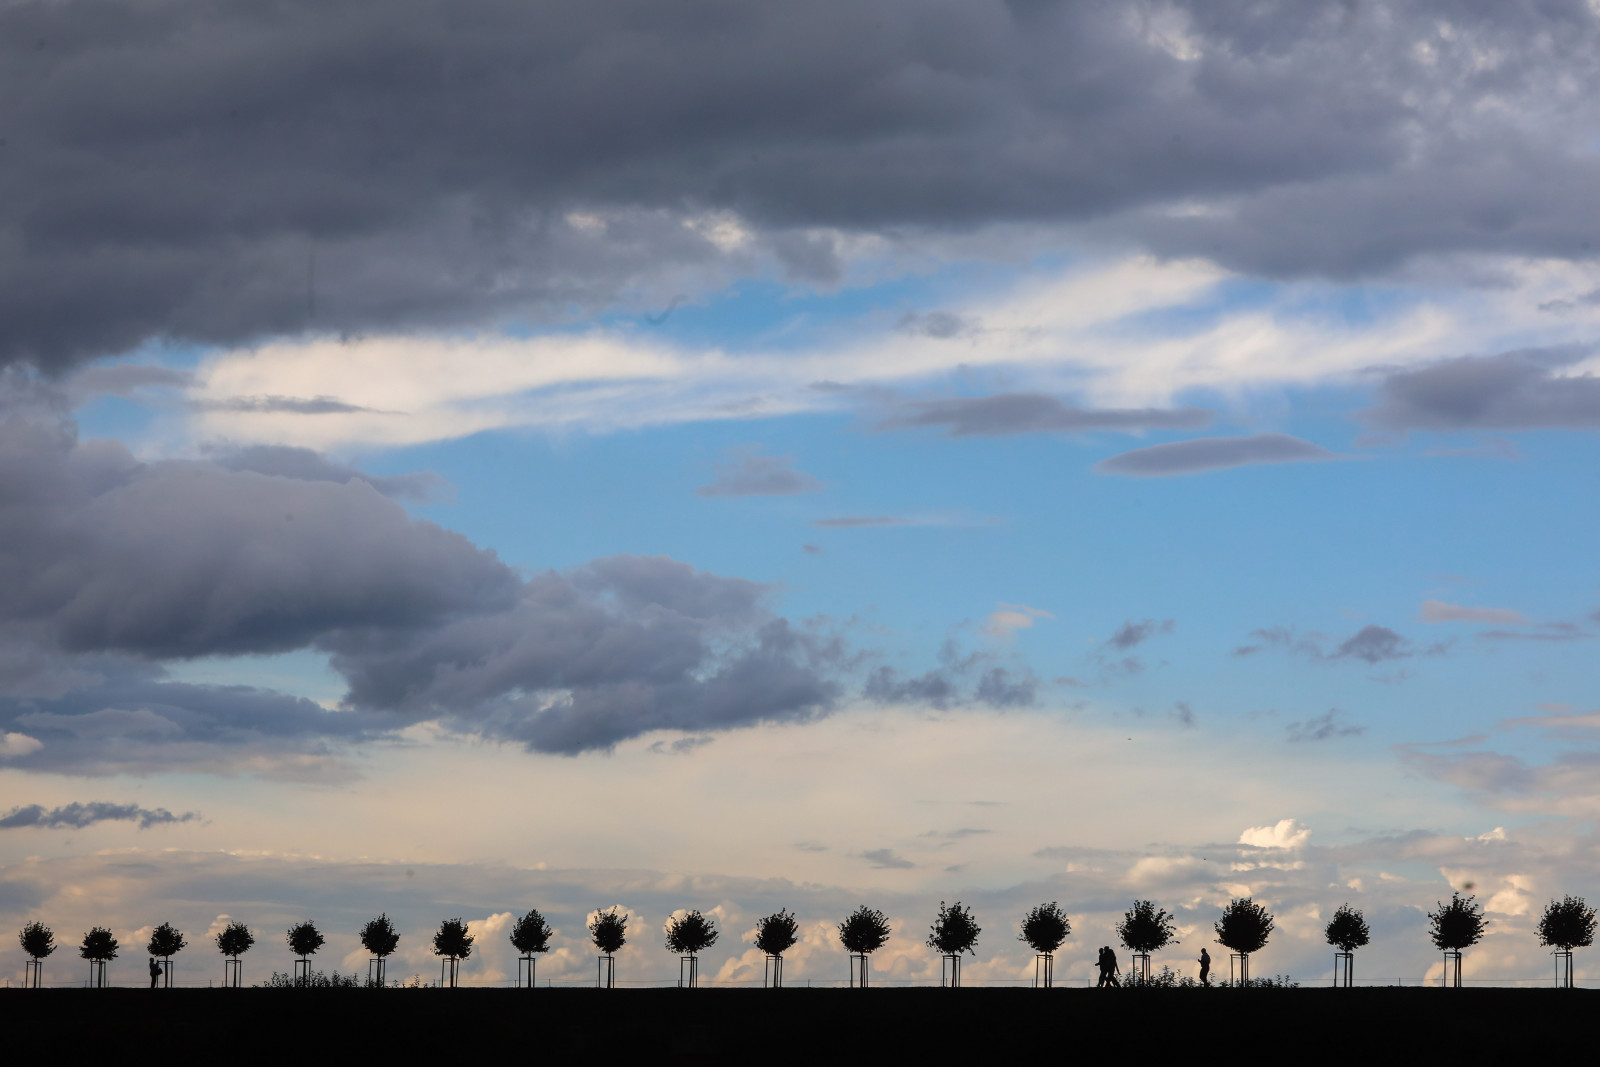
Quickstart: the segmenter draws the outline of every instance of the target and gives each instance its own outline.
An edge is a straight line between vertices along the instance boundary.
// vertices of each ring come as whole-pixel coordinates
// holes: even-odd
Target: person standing
[[[162,966],[155,957],[150,957],[149,961],[150,989],[157,989],[158,981],[162,974]]]
[[[1211,962],[1208,952],[1203,946],[1198,961],[1200,965],[1200,983],[1204,986],[1209,986],[1209,973]]]

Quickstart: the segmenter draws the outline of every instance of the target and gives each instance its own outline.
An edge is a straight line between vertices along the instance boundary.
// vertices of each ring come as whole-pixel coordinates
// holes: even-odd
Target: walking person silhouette
[[[1209,973],[1211,962],[1208,952],[1203,946],[1198,961],[1200,965],[1200,981],[1203,986],[1209,986]]]
[[[1109,946],[1100,948],[1098,962],[1100,976],[1097,988],[1108,986],[1121,987],[1117,975],[1119,967],[1115,953]]]

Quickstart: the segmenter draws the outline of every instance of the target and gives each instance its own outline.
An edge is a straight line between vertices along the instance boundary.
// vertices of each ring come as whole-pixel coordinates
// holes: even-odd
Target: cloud
[[[1239,657],[1252,655],[1267,647],[1279,647],[1292,654],[1323,662],[1354,659],[1373,665],[1386,661],[1423,656],[1445,655],[1451,645],[1448,641],[1421,647],[1390,628],[1370,623],[1338,644],[1332,652],[1326,651],[1331,639],[1325,634],[1310,632],[1302,634],[1292,627],[1277,626],[1254,630],[1250,636],[1260,643],[1236,647],[1231,655]]]
[[[22,733],[14,732],[0,733],[0,759],[28,756],[38,751],[43,747],[42,742],[35,738]]]
[[[313,450],[288,446],[252,445],[238,448],[211,449],[209,458],[223,468],[306,481],[321,481],[345,484],[353,480],[362,480],[384,495],[424,503],[435,500],[448,485],[443,478],[432,472],[417,472],[391,476],[377,476],[333,461]]]
[[[1377,403],[1362,414],[1369,424],[1392,431],[1423,430],[1461,430],[1600,429],[1600,378],[1571,369],[1593,352],[1587,346],[1517,350],[1489,356],[1460,357],[1390,374],[1377,388]]]
[[[133,349],[148,339],[233,345],[300,331],[442,330],[494,320],[551,320],[634,295],[648,309],[751,268],[823,284],[840,276],[848,235],[1073,222],[1166,256],[1204,255],[1255,274],[1348,277],[1379,272],[1426,253],[1581,258],[1600,235],[1586,199],[1600,165],[1580,149],[1593,106],[1579,94],[1598,42],[1594,17],[1581,6],[1484,5],[1450,12],[1446,30],[1432,7],[1354,7],[1279,16],[1248,7],[1179,1],[1138,19],[1113,5],[1034,7],[825,2],[744,13],[696,0],[663,17],[649,4],[470,4],[470,17],[439,21],[427,0],[343,8],[296,0],[247,17],[228,3],[174,8],[76,0],[7,9],[0,38],[49,43],[18,60],[30,86],[10,112],[0,230],[15,235],[0,258],[0,358],[53,365]],[[711,108],[736,84],[741,107]],[[631,31],[651,18],[648,46]]]
[[[1201,438],[1155,445],[1119,454],[1100,461],[1094,468],[1101,473],[1139,477],[1161,477],[1186,475],[1247,465],[1328,461],[1343,458],[1317,445],[1289,435],[1272,433],[1241,437]]]
[[[1042,609],[1033,608],[1026,605],[1002,603],[998,610],[990,614],[984,626],[984,632],[996,636],[1008,636],[1018,630],[1032,628],[1037,619],[1053,619],[1055,615]]]
[[[1121,652],[1131,650],[1157,634],[1168,635],[1175,631],[1175,619],[1158,620],[1146,619],[1139,622],[1125,621],[1104,644]]]
[[[1514,609],[1489,608],[1454,605],[1429,598],[1422,603],[1419,614],[1419,621],[1429,623],[1467,622],[1506,625],[1526,625],[1528,621],[1523,613]]]
[[[1154,429],[1202,429],[1210,423],[1210,412],[1195,408],[1155,409],[1087,409],[1071,406],[1046,395],[1011,393],[981,397],[904,403],[892,417],[879,424],[879,429],[899,429],[925,427],[945,427],[947,437],[1002,436],[1035,433],[1080,433],[1098,430],[1133,432]]]
[[[861,854],[862,858],[867,860],[874,869],[910,869],[915,868],[916,864],[895,854],[893,850],[885,848],[865,851]]]
[[[884,664],[869,671],[862,689],[862,698],[880,704],[923,704],[940,709],[972,704],[998,708],[1032,707],[1037,700],[1038,678],[1025,666],[1009,668],[995,664],[995,655],[990,652],[965,652],[953,637],[942,644],[938,654],[939,666],[920,675],[905,678],[899,670]]]
[[[1376,625],[1368,625],[1339,645],[1337,651],[1329,658],[1357,658],[1372,665],[1388,660],[1407,658],[1413,654],[1411,642],[1391,629]]]
[[[112,821],[135,821],[141,830],[154,826],[187,822],[199,819],[198,813],[192,812],[176,815],[164,808],[147,809],[134,804],[115,804],[103,802],[75,803],[49,809],[37,804],[14,807],[0,819],[0,830],[29,827],[47,829],[82,829],[99,822]]]
[[[1302,742],[1317,742],[1360,735],[1365,732],[1365,727],[1348,723],[1347,718],[1343,712],[1334,708],[1319,716],[1313,717],[1307,720],[1290,723],[1287,728],[1288,740],[1295,743]]]
[[[823,485],[813,476],[795,468],[793,456],[762,456],[757,445],[735,450],[733,458],[717,465],[715,481],[695,489],[696,494],[703,497],[740,497],[764,495],[795,495],[820,491]]]
[[[1259,848],[1291,849],[1305,847],[1311,836],[1311,831],[1297,820],[1292,819],[1283,819],[1272,825],[1248,828],[1242,832],[1238,840],[1239,844]]]
[[[932,517],[874,515],[859,515],[857,516],[837,516],[813,520],[812,525],[823,528],[837,528],[841,529],[858,528],[946,525],[952,525],[951,521]]]
[[[331,415],[362,413],[373,413],[371,409],[329,397],[298,398],[274,395],[192,400],[190,405],[197,411],[260,414]]]

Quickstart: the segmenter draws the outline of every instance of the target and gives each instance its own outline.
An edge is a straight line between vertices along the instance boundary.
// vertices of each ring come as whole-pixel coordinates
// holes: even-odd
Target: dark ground
[[[1412,1055],[1438,1064],[1520,1062],[1548,1052],[1590,1052],[1600,990],[1391,988],[1189,991],[980,989],[595,990],[554,989],[228,990],[0,990],[0,1043],[10,1063],[98,1062],[196,1062],[222,1052],[225,1063],[383,1056],[458,1062],[474,1053],[598,1064],[673,1061],[819,1062],[883,1053],[897,1057],[972,1057],[972,1064],[1019,1062],[1017,1056],[1040,1053],[1047,1061],[1095,1059],[1237,1064],[1381,1063]]]

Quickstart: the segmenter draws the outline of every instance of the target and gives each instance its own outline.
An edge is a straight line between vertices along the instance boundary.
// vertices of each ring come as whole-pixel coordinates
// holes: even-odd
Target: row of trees
[[[1480,942],[1489,924],[1474,897],[1453,893],[1450,903],[1440,902],[1429,914],[1429,940],[1455,964],[1459,983],[1460,952]],[[1267,945],[1276,921],[1264,906],[1247,897],[1231,900],[1214,924],[1215,940],[1241,959],[1247,980],[1249,957]],[[1565,954],[1593,944],[1598,915],[1581,897],[1568,896],[1547,906],[1536,929],[1540,944]],[[1121,945],[1147,964],[1150,955],[1178,943],[1175,917],[1151,901],[1137,899],[1114,929]],[[925,943],[950,959],[974,952],[981,930],[970,910],[959,902],[941,905]],[[892,926],[883,912],[862,905],[836,927],[841,945],[862,962],[861,981],[865,984],[866,958],[889,942]],[[1032,908],[1021,921],[1019,938],[1048,962],[1071,934],[1071,922],[1056,901]],[[665,948],[693,962],[720,937],[714,921],[695,909],[673,916],[665,926]],[[432,939],[432,953],[442,959],[448,984],[455,985],[458,964],[472,955],[475,938],[461,918],[445,919]],[[1344,903],[1325,926],[1325,939],[1346,959],[1370,942],[1371,932],[1362,912]],[[799,941],[798,919],[785,909],[757,921],[755,944],[770,960],[778,960]],[[533,959],[549,950],[554,931],[536,908],[516,920],[508,938],[527,963],[530,985]],[[627,944],[629,915],[618,907],[596,913],[587,926],[591,942],[605,960],[611,958]],[[382,984],[382,963],[397,950],[401,936],[385,913],[363,925],[358,940],[377,962],[377,984]],[[285,941],[304,969],[326,939],[313,922],[306,920],[287,929]],[[82,937],[79,956],[101,965],[117,956],[121,946],[108,928],[94,927]],[[18,939],[35,966],[58,948],[52,930],[36,920],[23,926]],[[213,937],[216,947],[235,964],[257,941],[245,923],[233,921]],[[189,943],[169,922],[154,928],[147,945],[149,955],[167,962]]]

